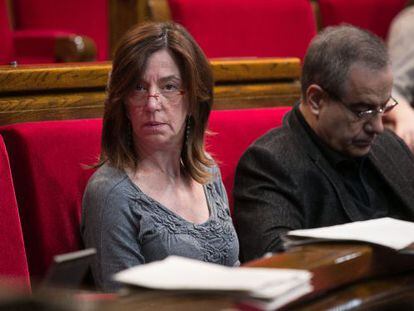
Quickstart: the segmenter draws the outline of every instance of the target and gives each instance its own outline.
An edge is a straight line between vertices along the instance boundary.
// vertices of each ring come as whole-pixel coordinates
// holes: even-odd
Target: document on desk
[[[115,274],[114,279],[125,284],[160,290],[193,291],[200,291],[229,294],[249,300],[252,304],[256,303],[266,310],[266,306],[271,304],[272,308],[278,307],[296,299],[312,290],[310,283],[312,274],[304,270],[264,268],[229,267],[176,256],[170,256],[163,260],[133,267]]]
[[[338,225],[320,228],[299,230],[290,231],[285,237],[285,245],[288,246],[302,245],[314,242],[327,241],[359,241],[371,243],[387,247],[399,251],[411,253],[411,247],[414,242],[414,223],[387,217]]]

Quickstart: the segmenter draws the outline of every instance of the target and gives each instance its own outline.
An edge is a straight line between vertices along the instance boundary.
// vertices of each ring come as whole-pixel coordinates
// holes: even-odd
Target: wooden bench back
[[[22,122],[46,120],[75,119],[102,117],[106,86],[109,73],[111,69],[111,63],[91,63],[87,64],[64,64],[44,66],[21,66],[14,68],[10,66],[0,66],[0,125]],[[214,109],[233,109],[292,105],[300,96],[299,78],[300,74],[300,60],[295,58],[270,58],[266,59],[212,60],[211,63],[215,78],[215,96]]]

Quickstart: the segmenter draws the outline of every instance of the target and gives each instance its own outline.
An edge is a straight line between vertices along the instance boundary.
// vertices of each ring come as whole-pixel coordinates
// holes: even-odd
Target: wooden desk
[[[0,66],[0,125],[21,122],[47,120],[71,119],[101,117],[103,112],[103,106],[108,75],[111,69],[111,63],[90,63],[88,64],[72,64],[25,66],[20,66],[15,68],[8,66]],[[214,100],[214,109],[228,109],[273,106],[289,106],[299,99],[300,95],[299,79],[300,75],[300,60],[295,58],[270,58],[266,59],[236,59],[210,60],[215,79]]]
[[[283,308],[285,310],[400,310],[410,310],[414,303],[414,261],[412,255],[401,256],[387,250],[362,244],[351,244],[347,243],[331,244],[326,243],[297,247],[284,253],[250,262],[245,266],[256,267],[266,267],[307,269],[315,273],[312,282],[314,289],[312,293]],[[135,293],[106,304],[104,310],[110,311],[119,309],[126,310],[184,310],[226,310],[238,307],[231,298],[214,295],[193,295],[151,291],[145,291]]]
[[[382,249],[377,249],[368,245],[340,243],[341,244],[329,244],[309,245],[295,248],[284,253],[250,262],[247,266],[254,267],[297,268],[308,269],[314,273],[312,283],[315,289],[312,293],[283,308],[283,310],[305,310],[309,311],[330,310],[412,310],[414,303],[414,261],[412,256],[399,256],[392,252]],[[162,291],[140,290],[132,290],[126,295],[85,293],[53,290],[53,291],[39,292],[30,298],[26,296],[23,300],[28,305],[35,303],[55,308],[44,308],[44,310],[55,310],[58,305],[63,310],[113,311],[118,310],[128,311],[137,310],[145,311],[150,310],[162,311],[171,310],[237,310],[241,305],[235,303],[233,298],[215,294],[193,294]],[[7,310],[2,308],[2,298],[0,294],[0,310]],[[16,301],[22,301],[17,297]]]
[[[366,307],[398,303],[400,295],[414,305],[414,257],[410,255],[401,255],[385,248],[377,247],[361,243],[356,244],[348,243],[320,243],[297,247],[280,254],[250,262],[245,266],[256,267],[266,267],[304,269],[311,271],[314,275],[312,282],[314,288],[313,292],[294,303],[288,309],[322,310],[354,303],[356,307]]]

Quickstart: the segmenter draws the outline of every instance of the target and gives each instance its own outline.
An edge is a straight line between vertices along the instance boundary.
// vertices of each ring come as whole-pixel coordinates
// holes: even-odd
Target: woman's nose
[[[155,110],[159,109],[160,105],[160,101],[161,99],[159,94],[157,93],[152,93],[154,94],[149,94],[147,95],[146,104],[147,109],[151,110]]]

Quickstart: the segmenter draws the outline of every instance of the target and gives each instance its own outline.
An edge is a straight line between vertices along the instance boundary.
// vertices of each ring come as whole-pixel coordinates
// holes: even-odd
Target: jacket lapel
[[[355,205],[350,197],[340,176],[335,171],[321,153],[321,152],[317,146],[312,140],[295,114],[295,110],[291,110],[284,120],[285,125],[290,127],[300,148],[307,154],[329,181],[332,185],[342,207],[352,222],[362,220],[355,211]],[[294,109],[299,109],[296,105]]]
[[[400,169],[397,167],[397,163],[393,160],[392,155],[395,154],[391,151],[387,153],[382,146],[377,145],[373,147],[369,157],[375,167],[383,177],[392,190],[397,194],[404,204],[406,209],[410,212],[411,216],[414,217],[414,192],[409,180],[405,179],[400,173]]]

